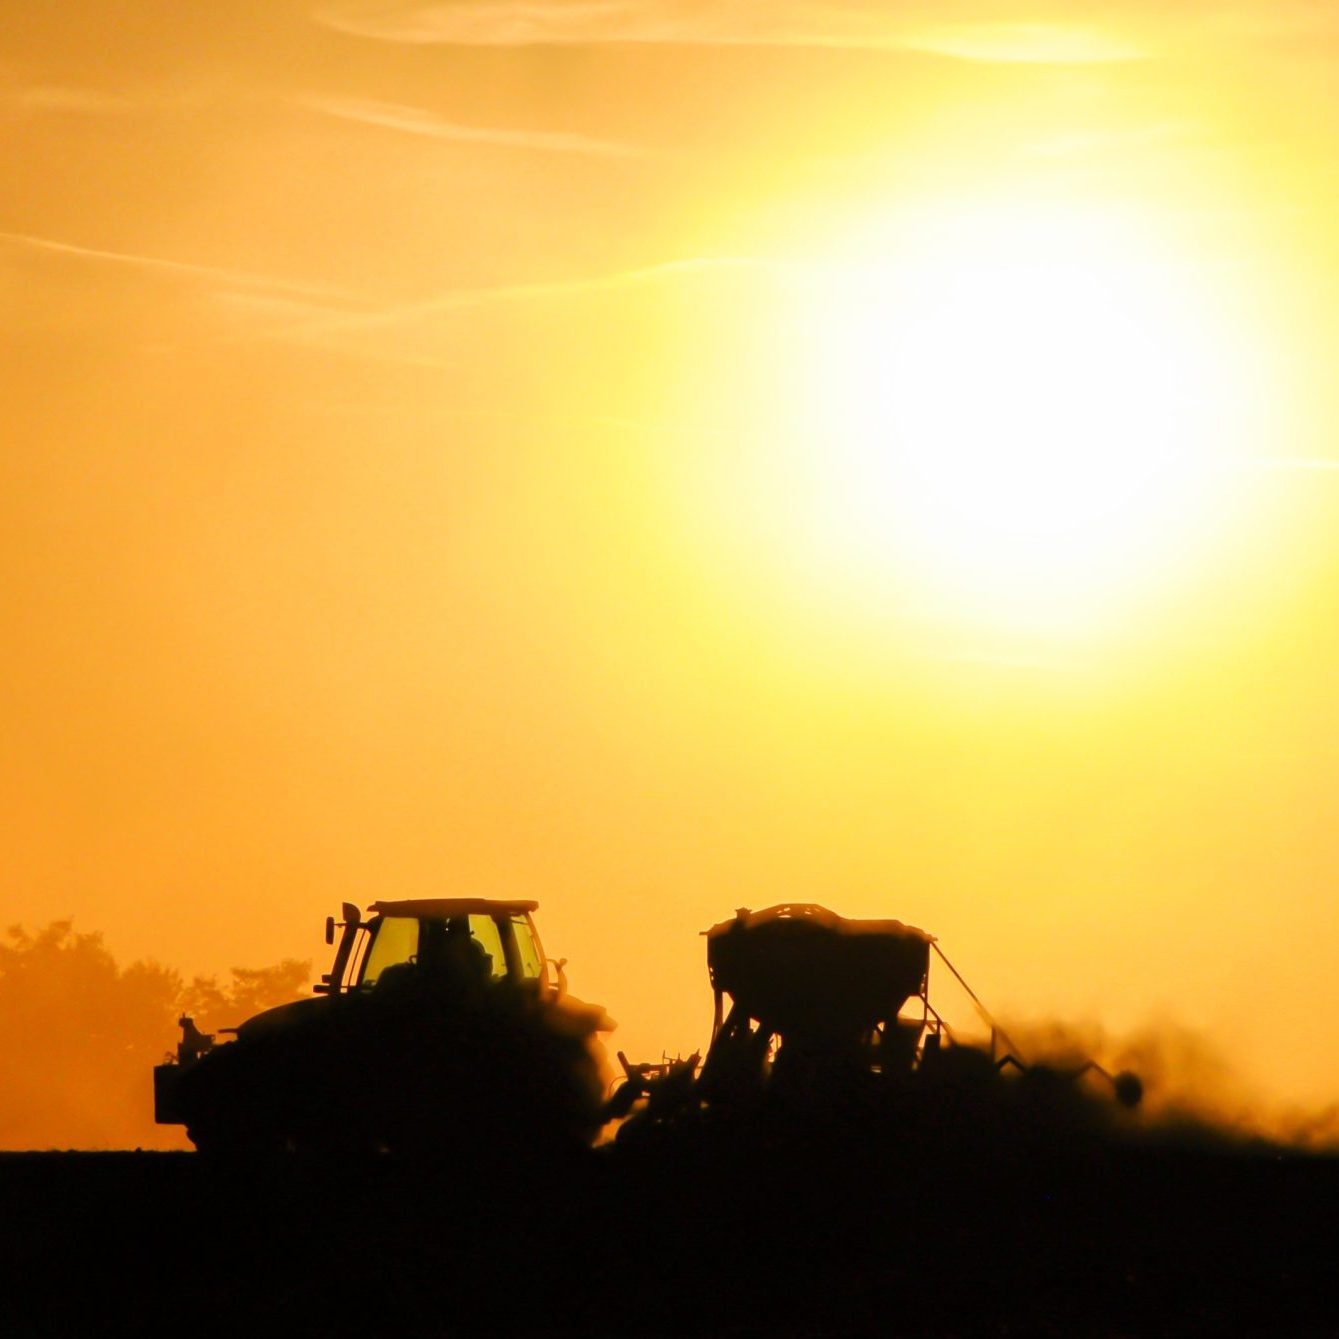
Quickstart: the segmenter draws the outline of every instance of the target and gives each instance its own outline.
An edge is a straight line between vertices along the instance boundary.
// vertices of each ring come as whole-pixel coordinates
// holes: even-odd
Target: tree
[[[97,932],[77,933],[71,921],[62,919],[33,934],[12,925],[0,943],[0,1146],[7,1149],[185,1147],[180,1130],[153,1125],[151,1069],[176,1043],[178,1015],[197,1009],[203,1030],[233,1025],[260,1009],[296,996],[310,974],[310,964],[288,960],[269,968],[235,969],[228,984],[197,976],[187,987],[178,971],[142,960],[120,969]]]
[[[231,968],[231,981],[221,987],[216,977],[196,977],[179,995],[177,1005],[179,1012],[192,1017],[201,1031],[214,1034],[223,1028],[232,1027],[263,1010],[288,1001],[299,995],[311,976],[311,962],[287,959],[270,967],[255,969],[237,967]]]

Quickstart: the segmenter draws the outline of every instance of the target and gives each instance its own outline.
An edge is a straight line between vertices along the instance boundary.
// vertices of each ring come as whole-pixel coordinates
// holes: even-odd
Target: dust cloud
[[[1261,1098],[1221,1046],[1203,1034],[1172,1019],[1162,1019],[1129,1032],[1113,1032],[1096,1021],[1073,1023],[1019,1019],[1007,1023],[1007,1034],[1027,1063],[1073,1072],[1095,1057],[1112,1073],[1129,1070],[1142,1082],[1141,1123],[1147,1131],[1184,1137],[1267,1142],[1316,1153],[1339,1151],[1339,1105],[1313,1109]]]
[[[288,960],[260,969],[235,968],[226,982],[214,977],[185,978],[178,970],[143,960],[120,967],[98,932],[79,932],[70,920],[58,920],[31,934],[21,926],[9,926],[0,945],[0,1147],[5,1150],[167,1148],[187,1147],[182,1130],[153,1124],[152,1069],[179,1039],[178,1016],[189,1012],[206,1033],[236,1024],[257,1011],[297,996],[310,977],[310,963]]]

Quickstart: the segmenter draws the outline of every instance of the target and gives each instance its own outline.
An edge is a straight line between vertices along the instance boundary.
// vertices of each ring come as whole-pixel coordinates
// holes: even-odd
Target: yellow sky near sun
[[[0,461],[0,803],[7,922],[72,915],[117,950],[204,971],[322,952],[320,920],[339,900],[471,892],[538,897],[548,950],[569,958],[573,987],[609,1005],[630,1054],[703,1042],[710,1014],[699,930],[738,906],[806,899],[923,924],[999,1010],[1136,1024],[1165,1014],[1212,1033],[1269,1095],[1319,1101],[1334,1092],[1336,914],[1339,626],[1339,409],[1328,357],[1339,334],[1339,203],[1333,181],[1339,23],[1311,4],[988,4],[693,6],[645,3],[259,4],[203,13],[164,3],[69,3],[7,24],[0,42],[0,339],[5,432]],[[979,594],[1055,516],[1015,525],[1032,489],[998,512],[991,480],[1020,477],[978,443],[996,417],[1031,465],[1068,456],[1018,429],[1048,382],[1020,357],[1037,342],[1064,373],[1040,421],[1068,432],[1106,383],[1053,332],[1109,300],[1104,355],[1120,385],[1088,426],[1120,481],[1162,478],[1159,452],[1132,475],[1122,438],[1148,453],[1169,400],[1141,401],[1172,360],[1201,367],[1176,508],[1132,509],[1094,587],[1061,537],[1015,570],[1066,574],[1066,599],[1019,621]],[[878,447],[892,423],[950,507],[887,510],[905,484]],[[974,276],[950,311],[986,335],[958,349],[933,295],[963,272]],[[883,341],[920,396],[880,404]],[[1017,223],[1041,248],[989,249]],[[1049,255],[1070,266],[1067,286],[1042,283]]]

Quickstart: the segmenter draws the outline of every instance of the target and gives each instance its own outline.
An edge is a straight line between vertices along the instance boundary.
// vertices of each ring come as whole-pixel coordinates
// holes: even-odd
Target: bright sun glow
[[[806,292],[801,324],[809,333],[794,381],[799,410],[791,422],[803,467],[802,523],[819,549],[866,583],[891,578],[916,598],[997,627],[1062,632],[1099,623],[1118,602],[1181,576],[1227,511],[1251,414],[1252,380],[1242,348],[1192,264],[1156,244],[1149,230],[1120,215],[998,208],[932,216],[928,225],[853,240]]]

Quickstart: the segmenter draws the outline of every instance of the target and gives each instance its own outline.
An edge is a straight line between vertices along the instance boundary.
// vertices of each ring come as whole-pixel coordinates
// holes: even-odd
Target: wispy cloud
[[[186,300],[195,316],[189,326],[181,328],[192,341],[221,339],[228,343],[282,339],[286,331],[304,328],[324,320],[334,320],[367,304],[356,296],[321,284],[304,283],[264,274],[147,254],[101,248],[16,232],[0,231],[0,267],[15,274],[30,269],[37,294],[43,292],[43,268],[56,262],[88,271],[90,301],[78,309],[82,314],[75,319],[66,308],[60,319],[97,322],[106,310],[104,277],[115,272],[132,282],[129,291],[122,282],[119,292],[136,294],[136,308],[146,310],[142,289],[153,280],[155,302],[161,301],[163,287]]]
[[[346,33],[385,41],[424,45],[443,43],[485,46],[561,45],[619,42],[682,42],[728,41],[739,20],[732,6],[668,5],[656,0],[465,0],[461,3],[396,3],[371,5],[354,0],[330,0],[317,11],[317,20]],[[757,27],[757,18],[745,21],[747,27]]]
[[[489,307],[559,300],[727,271],[751,272],[774,267],[771,262],[735,257],[685,258],[622,271],[557,280],[450,289],[410,302],[382,304],[342,290],[244,271],[149,255],[99,248],[16,232],[0,231],[0,246],[79,262],[186,280],[203,289],[218,311],[230,314],[230,341],[288,342],[350,349],[395,362],[410,360],[437,367],[431,356],[375,348],[377,341],[364,338],[394,331],[413,341],[415,328],[438,317],[448,317]]]
[[[425,109],[373,100],[320,97],[298,98],[299,105],[334,118],[454,143],[488,145],[521,150],[621,158],[639,156],[642,151],[635,146],[621,142],[564,132],[470,125],[446,120]]]
[[[33,252],[67,257],[80,261],[121,267],[197,280],[257,293],[267,293],[328,303],[346,301],[348,296],[326,286],[305,284],[265,275],[145,254],[100,248],[17,232],[0,231],[0,244]]]
[[[119,114],[132,110],[135,104],[123,96],[91,88],[51,84],[38,84],[12,88],[0,100],[6,105],[24,114],[52,113],[82,115],[108,115]]]
[[[937,25],[908,29],[900,42],[905,48],[966,60],[1005,63],[1066,64],[1090,64],[1137,59],[1144,53],[1139,46],[1099,30],[1078,25],[1019,22],[992,22]]]
[[[782,46],[920,51],[959,59],[1008,62],[1081,63],[1130,59],[1141,53],[1134,44],[1089,23],[1061,15],[1053,21],[1014,22],[964,13],[959,21],[943,21],[930,5],[897,6],[852,0],[838,5],[805,0],[773,0],[769,3],[686,3],[682,0],[464,0],[460,3],[418,2],[368,4],[363,0],[328,0],[316,13],[318,21],[345,33],[388,42],[482,46],[642,44]]]
[[[770,263],[748,258],[723,257],[681,259],[613,273],[553,281],[450,289],[422,300],[360,311],[332,311],[275,332],[276,337],[320,341],[341,335],[354,335],[406,324],[440,314],[445,315],[500,304],[513,304],[565,298],[725,270],[752,271],[771,267]]]

